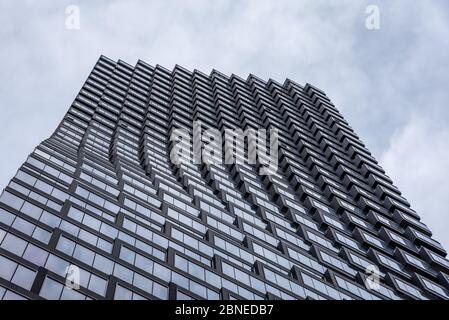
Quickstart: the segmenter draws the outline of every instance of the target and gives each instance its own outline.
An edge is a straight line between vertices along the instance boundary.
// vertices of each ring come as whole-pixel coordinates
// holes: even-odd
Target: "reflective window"
[[[27,245],[27,242],[16,236],[11,234],[7,234],[3,240],[0,247],[15,254],[18,256],[22,256],[24,252]]]
[[[30,290],[34,280],[36,273],[36,271],[30,269],[19,264],[15,262],[10,259],[0,255],[0,266],[1,264],[0,273],[0,277],[17,285],[27,290]]]
[[[0,197],[0,202],[1,202],[7,205],[12,208],[17,209],[15,210],[20,210],[24,202],[24,200],[18,197],[17,196],[5,191]]]

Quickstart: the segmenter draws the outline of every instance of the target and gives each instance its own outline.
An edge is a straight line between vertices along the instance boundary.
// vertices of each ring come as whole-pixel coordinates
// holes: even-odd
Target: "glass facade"
[[[101,56],[66,115],[52,136],[38,146],[21,167],[0,196],[0,299],[116,299],[129,300],[162,299],[254,300],[275,299],[295,300],[300,299],[449,299],[449,265],[444,248],[432,238],[432,234],[324,93],[311,85],[301,86],[290,80],[280,84],[273,80],[264,81],[252,75],[245,80],[234,75],[228,77],[215,70],[208,75],[176,66],[172,71],[140,61],[134,66]],[[203,130],[213,128],[224,134],[226,129],[279,129],[278,169],[274,175],[259,175],[260,158],[256,163],[173,163],[170,158],[175,145],[170,138],[175,129],[183,129],[193,138],[195,121],[201,121]],[[367,271],[375,269],[375,286],[365,285],[374,276]]]

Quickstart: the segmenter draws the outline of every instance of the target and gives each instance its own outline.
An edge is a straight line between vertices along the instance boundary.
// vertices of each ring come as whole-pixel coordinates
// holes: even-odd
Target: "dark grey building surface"
[[[176,66],[172,71],[140,61],[134,67],[122,61],[116,62],[101,56],[61,123],[51,137],[40,144],[23,164],[0,197],[0,299],[371,299],[449,299],[449,261],[445,259],[446,252],[399,191],[324,93],[311,85],[301,86],[288,79],[282,84],[272,80],[265,81],[251,75],[246,80],[234,75],[229,77],[215,70],[209,75]],[[279,167],[275,175],[258,175],[259,164],[173,164],[169,157],[174,145],[169,139],[175,128],[183,128],[191,132],[194,120],[200,120],[204,129],[215,128],[222,132],[228,128],[279,128]],[[74,289],[66,283],[67,272],[72,280],[73,271],[78,276],[80,287]],[[369,275],[369,269],[380,272]],[[374,281],[367,285],[366,277]]]

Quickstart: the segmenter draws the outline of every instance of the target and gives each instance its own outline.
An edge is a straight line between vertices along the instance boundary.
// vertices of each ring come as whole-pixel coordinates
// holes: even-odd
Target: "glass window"
[[[219,292],[218,294],[217,292],[213,290],[207,289],[207,299],[210,300],[219,300],[220,298]]]
[[[24,267],[20,265],[19,265],[11,281],[17,285],[22,287],[28,290],[30,290],[34,280],[36,272]]]
[[[265,285],[262,281],[257,279],[253,277],[250,277],[251,285],[251,287],[261,292],[266,292]]]
[[[80,210],[74,207],[71,207],[69,211],[68,216],[69,216],[77,221],[81,221],[84,215],[84,213]]]
[[[222,267],[223,273],[234,278],[234,268],[231,266],[225,263],[222,263]]]
[[[188,272],[188,261],[182,257],[177,255],[175,259],[175,267],[176,267],[183,271]]]
[[[83,221],[83,225],[84,224],[92,228],[93,229],[98,231],[100,228],[101,222],[97,219],[94,218],[89,215],[86,214],[84,217]]]
[[[14,228],[30,236],[32,233],[35,227],[35,225],[19,217],[17,217],[14,222],[12,226]]]
[[[207,270],[206,271],[205,273],[206,277],[206,282],[210,284],[215,287],[220,288],[221,288],[221,277]]]
[[[79,292],[69,287],[64,287],[60,299],[63,300],[85,300],[86,298],[86,296]]]
[[[10,184],[8,186],[13,189],[27,196],[30,192],[30,190],[14,182],[10,182]]]
[[[80,229],[80,228],[67,221],[63,220],[61,223],[59,228],[62,230],[66,231],[68,233],[73,235],[77,235]]]
[[[112,238],[116,238],[118,233],[117,229],[106,224],[107,223],[102,223],[101,225],[100,232],[101,232],[108,236]]]
[[[27,247],[23,256],[23,258],[39,266],[43,266],[48,256],[48,252],[30,243]]]
[[[63,202],[64,201],[68,198],[68,197],[67,193],[64,192],[60,190],[55,188],[52,193],[52,197],[53,196],[59,200]]]
[[[130,250],[127,248],[123,246],[122,245],[120,252],[120,259],[121,259],[131,264],[134,264],[135,256],[136,256],[135,252]]]
[[[45,267],[49,270],[63,277],[66,277],[66,271],[69,266],[68,262],[52,254],[50,254],[46,263]]]
[[[105,203],[104,208],[111,211],[115,213],[118,213],[120,209],[120,207],[108,201],[105,201]]]
[[[93,267],[107,274],[112,274],[114,264],[113,261],[110,260],[101,255],[97,254],[95,256]]]
[[[95,253],[92,251],[91,250],[79,245],[76,245],[73,255],[74,258],[84,262],[85,263],[89,265],[92,265]]]
[[[201,267],[191,262],[189,262],[189,273],[195,277],[199,279],[204,280],[204,268]]]
[[[127,268],[119,264],[115,264],[114,270],[113,274],[120,279],[121,279],[129,283],[132,283],[133,276],[133,272]]]
[[[152,293],[153,287],[153,281],[137,273],[135,273],[134,276],[133,282],[135,286],[147,292]]]
[[[99,196],[93,193],[90,193],[88,197],[89,200],[98,205],[102,207],[103,207],[105,200]]]
[[[131,300],[132,298],[132,291],[129,290],[121,286],[117,285],[115,291],[114,296],[114,300]]]
[[[421,278],[424,285],[428,290],[435,292],[440,295],[444,296],[445,298],[449,298],[449,296],[444,289],[440,286],[424,278]]]
[[[159,278],[167,282],[169,282],[170,281],[171,273],[170,269],[156,263],[154,263],[154,267],[153,274]]]
[[[15,177],[20,180],[32,186],[34,185],[37,180],[37,179],[33,177],[27,173],[26,173],[22,171],[18,171],[18,172]]]
[[[109,242],[101,238],[98,238],[97,247],[102,250],[107,252],[110,253],[112,252],[112,247],[113,247],[112,243]]]
[[[194,281],[190,281],[190,290],[194,293],[202,297],[207,297],[207,294],[206,287],[205,287]]]
[[[75,242],[72,241],[64,237],[61,237],[58,242],[56,249],[68,255],[72,256],[73,252],[75,248]]]
[[[79,232],[78,237],[83,240],[93,245],[96,245],[97,239],[98,239],[97,236],[96,236],[89,232],[82,229]]]
[[[39,227],[36,227],[32,235],[32,237],[42,242],[47,244],[49,241],[51,237],[51,233]]]
[[[400,290],[405,291],[406,293],[411,295],[419,299],[424,300],[429,300],[424,296],[423,296],[421,292],[416,287],[412,286],[405,282],[397,278],[394,278],[394,279]]]
[[[13,292],[9,290],[8,290],[3,297],[3,300],[26,300],[26,298]]]
[[[48,199],[47,206],[59,212],[62,208],[62,206],[53,201],[49,200]]]
[[[91,274],[91,273],[83,269],[79,268],[80,278],[79,276],[80,284],[81,286],[87,288],[88,286],[89,281]]]
[[[53,228],[58,227],[61,221],[61,219],[52,214],[51,214],[48,212],[44,211],[40,219],[40,221],[44,223]]]
[[[0,208],[0,222],[4,223],[6,225],[10,226],[16,216],[13,214],[5,210]]]
[[[45,193],[50,194],[53,188],[53,187],[48,184],[43,182],[43,181],[38,180],[35,186],[35,188]]]
[[[4,203],[9,206],[17,210],[20,210],[24,202],[22,199],[8,192],[4,192],[0,197],[0,202]]]
[[[102,296],[104,296],[104,295],[106,291],[107,281],[104,279],[92,274],[90,278],[90,283],[89,281],[88,289]]]
[[[149,273],[153,273],[153,265],[154,265],[153,261],[141,255],[136,255],[135,264],[135,266],[139,268],[148,272]]]
[[[184,292],[177,291],[176,300],[195,300],[190,296],[183,293]]]
[[[188,287],[189,279],[175,272],[172,272],[172,282],[176,284],[181,287],[188,289]]]
[[[27,242],[11,234],[7,234],[3,241],[0,247],[15,254],[18,256],[22,256],[27,245]]]
[[[250,285],[249,276],[249,275],[237,269],[235,269],[235,278],[239,280],[240,281],[245,284]]]
[[[60,297],[61,293],[63,289],[63,285],[47,277],[46,277],[43,284],[41,289],[39,295],[48,300],[58,300]]]
[[[154,282],[153,285],[153,295],[161,299],[167,299],[168,297],[168,288],[159,284],[160,283]]]
[[[0,244],[2,242],[6,234],[6,232],[2,229],[0,229]]]
[[[222,281],[222,286],[227,289],[233,292],[238,292],[238,288],[236,284],[223,278]]]
[[[2,256],[0,256],[0,267],[1,265],[0,272],[0,277],[7,280],[8,281],[10,281],[16,269],[17,265],[18,264]]]

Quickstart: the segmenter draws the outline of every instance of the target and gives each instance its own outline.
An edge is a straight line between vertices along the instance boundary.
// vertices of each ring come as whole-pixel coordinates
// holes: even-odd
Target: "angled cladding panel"
[[[448,299],[449,264],[445,251],[401,194],[323,91],[309,84],[302,86],[288,79],[283,84],[251,75],[245,80],[235,75],[227,76],[214,69],[210,75],[177,66],[172,70],[138,61],[135,66],[101,56],[66,115],[52,136],[41,143],[27,159],[0,197],[0,299],[377,299]],[[278,170],[273,175],[260,175],[266,157],[260,153],[253,164],[242,162],[235,152],[239,143],[228,130],[278,129]],[[203,153],[218,161],[197,161],[191,141],[203,141]],[[236,157],[231,163],[221,161],[229,152]],[[378,279],[378,283],[368,287],[367,279]],[[209,139],[211,131],[224,139]],[[184,161],[174,165],[173,155]],[[369,270],[378,270],[378,276],[371,276]],[[80,284],[73,290],[69,287],[73,284]],[[251,148],[243,143],[244,151]]]

